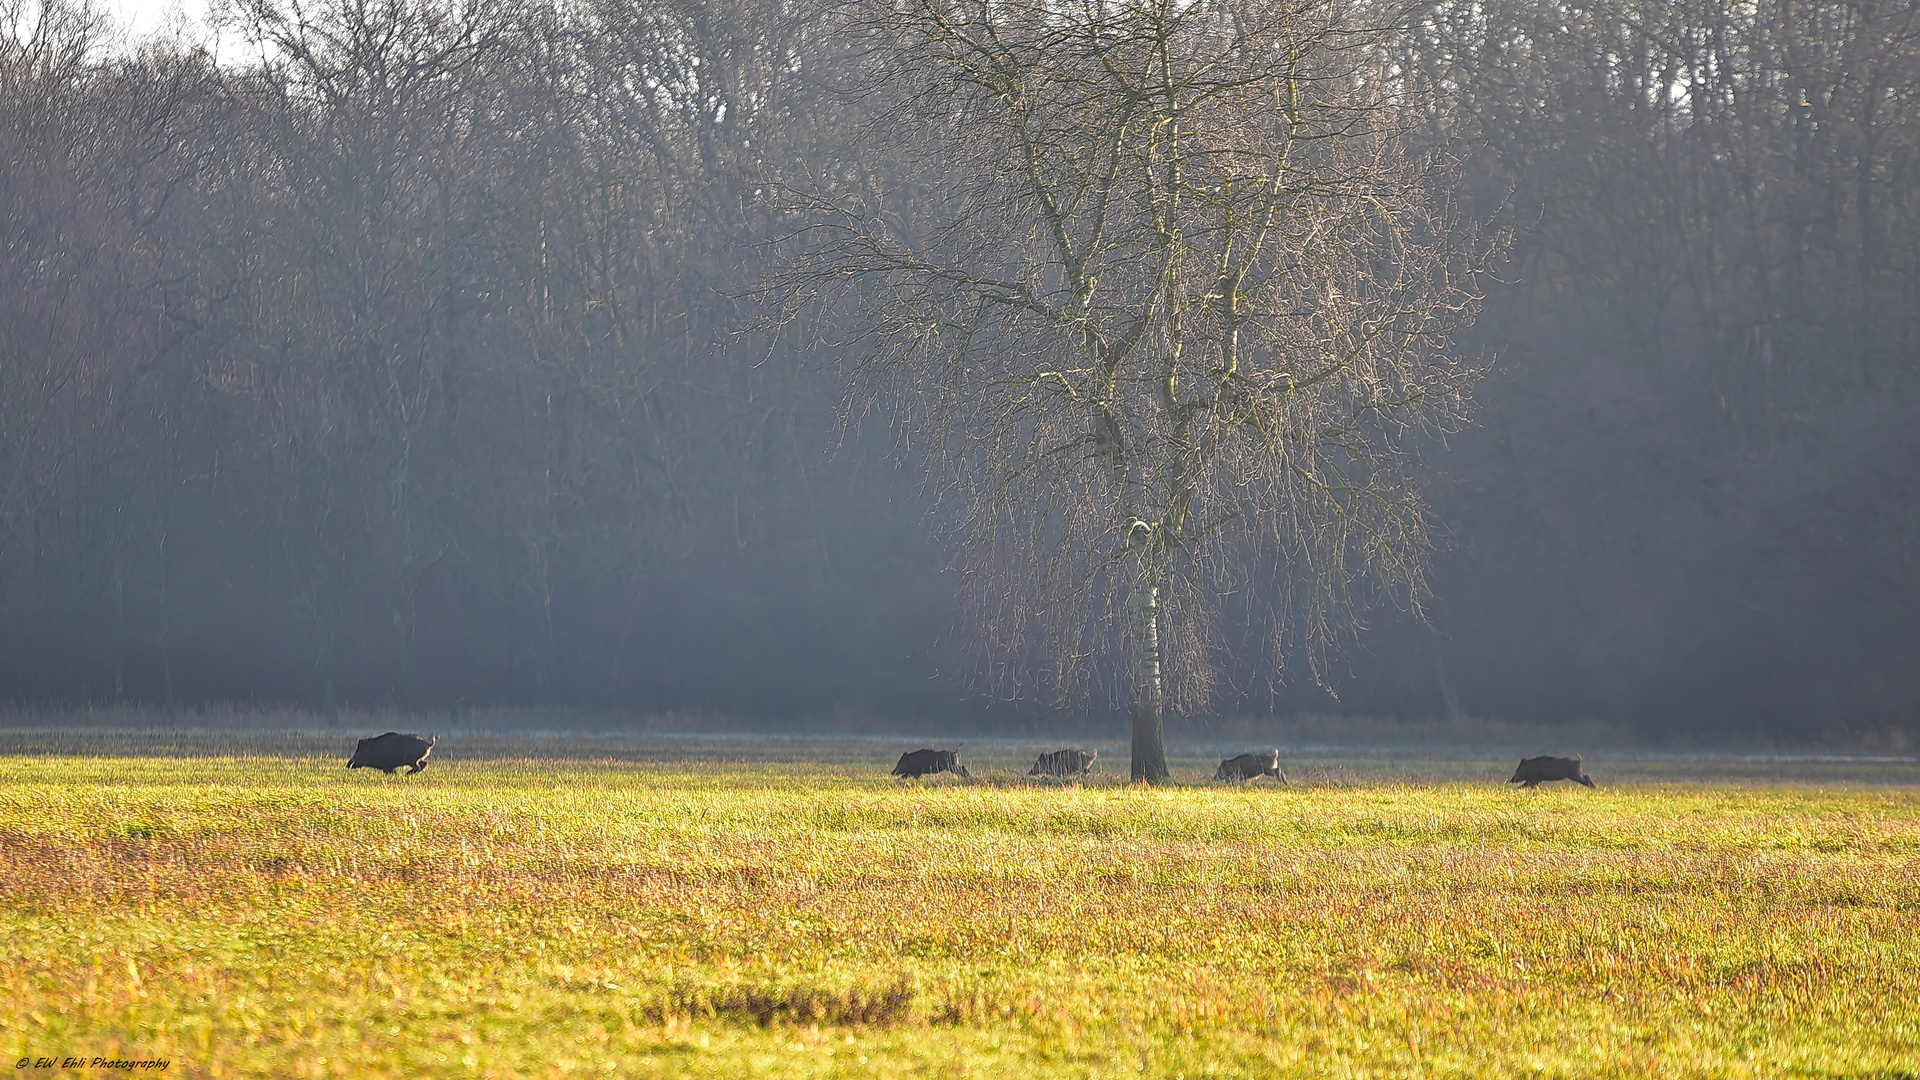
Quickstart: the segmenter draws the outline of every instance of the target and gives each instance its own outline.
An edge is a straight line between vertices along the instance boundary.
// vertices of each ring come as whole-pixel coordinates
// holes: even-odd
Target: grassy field
[[[1013,743],[968,751],[980,782],[895,783],[884,774],[904,743],[450,740],[415,778],[345,770],[337,737],[0,734],[0,1054],[169,1061],[167,1076],[1485,1076],[1920,1077],[1920,768],[1908,761],[1590,763],[1601,789],[1503,787],[1512,760],[1336,758],[1290,762],[1291,788],[1202,784],[1211,762],[1177,760],[1183,787],[1136,789],[1107,778],[1082,785],[1029,783]]]

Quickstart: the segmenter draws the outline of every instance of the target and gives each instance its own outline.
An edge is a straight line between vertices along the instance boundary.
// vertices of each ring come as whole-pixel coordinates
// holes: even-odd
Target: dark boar
[[[1084,776],[1089,773],[1091,765],[1097,756],[1097,751],[1089,752],[1079,749],[1062,749],[1057,751],[1040,754],[1028,775],[1059,777]]]
[[[952,772],[964,778],[971,779],[971,774],[964,764],[959,763],[959,750],[921,749],[904,753],[892,772],[893,776],[915,778],[942,772]]]
[[[414,734],[389,732],[378,736],[359,740],[346,768],[377,768],[391,774],[400,767],[407,767],[409,776],[426,768],[428,757],[437,741],[437,736],[431,741]]]
[[[1272,776],[1283,784],[1288,783],[1279,766],[1279,753],[1277,749],[1265,752],[1243,754],[1223,760],[1215,775],[1214,780],[1248,781],[1264,775]]]
[[[1583,771],[1580,757],[1564,758],[1549,756],[1540,756],[1521,760],[1509,783],[1522,783],[1524,787],[1533,788],[1543,782],[1562,780],[1570,780],[1591,788],[1596,786]]]

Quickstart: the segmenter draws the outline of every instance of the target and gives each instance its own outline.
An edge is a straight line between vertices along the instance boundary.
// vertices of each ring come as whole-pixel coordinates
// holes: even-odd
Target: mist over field
[[[955,536],[969,510],[929,459],[939,440],[847,391],[879,289],[804,311],[765,286],[815,220],[793,196],[871,199],[907,243],[960,204],[962,162],[905,150],[884,122],[900,102],[862,66],[895,45],[842,30],[810,5],[752,0],[238,2],[225,9],[218,56],[185,38],[119,39],[78,0],[0,0],[0,699],[28,706],[83,703],[416,711],[503,708],[689,714],[784,730],[855,718],[1112,716],[1129,700],[1124,663],[1092,668],[1078,681],[1001,677],[1009,669],[1052,671],[1036,636],[987,632],[961,596],[976,565]],[[1263,650],[1272,619],[1314,625],[1301,591],[1275,586],[1300,560],[1218,573],[1193,665],[1166,668],[1172,713],[1612,725],[1647,737],[1906,740],[1920,729],[1920,6],[1612,0],[1590,5],[1435,2],[1377,9],[1370,49],[1394,104],[1392,147],[1447,181],[1420,194],[1490,242],[1474,308],[1431,357],[1485,367],[1464,425],[1410,430],[1400,446],[1433,544],[1422,581],[1353,586],[1360,625],[1338,631],[1318,681],[1307,650]],[[1096,610],[1073,628],[1088,644],[1127,633]],[[1109,452],[1097,422],[1085,453]]]

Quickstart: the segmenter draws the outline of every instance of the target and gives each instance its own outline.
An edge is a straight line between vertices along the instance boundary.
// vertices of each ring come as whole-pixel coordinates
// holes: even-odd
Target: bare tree
[[[340,536],[283,525],[282,537],[311,531],[293,544],[309,583],[298,601],[316,627],[316,670],[331,665],[333,617],[348,575],[330,572],[364,544],[379,552],[368,563],[387,573],[386,600],[403,692],[413,685],[417,598],[426,577],[452,548],[437,516],[455,484],[434,468],[451,457],[446,387],[455,381],[465,324],[476,319],[472,275],[491,228],[473,189],[485,163],[485,148],[474,130],[482,62],[500,49],[504,14],[487,2],[447,4],[409,0],[346,0],[318,3],[240,0],[229,16],[261,55],[246,98],[270,132],[268,162],[286,186],[280,235],[304,280],[287,281],[288,307],[302,312],[300,348],[283,351],[272,375],[291,465],[309,478],[297,494],[320,497],[297,510],[317,521],[342,518]]]
[[[1490,247],[1462,229],[1446,198],[1446,162],[1411,150],[1406,129],[1426,118],[1386,47],[1395,13],[1341,0],[1306,3],[908,0],[847,9],[853,31],[871,36],[871,87],[894,102],[884,133],[908,180],[896,187],[817,180],[790,207],[800,219],[793,261],[769,289],[793,312],[820,301],[851,325],[859,357],[848,399],[850,417],[877,401],[889,402],[902,435],[932,462],[995,688],[1016,693],[1031,685],[1071,700],[1105,677],[1131,691],[1133,778],[1165,779],[1163,710],[1193,711],[1214,700],[1227,597],[1269,601],[1253,620],[1276,677],[1297,649],[1319,679],[1329,646],[1357,623],[1371,586],[1387,585],[1418,605],[1429,524],[1411,474],[1424,436],[1462,418],[1480,364],[1451,356],[1448,336],[1474,312],[1473,268]]]
[[[103,178],[85,153],[102,125],[86,104],[95,55],[105,37],[105,16],[85,3],[0,1],[0,161],[7,163],[0,179],[0,335],[0,558],[4,558],[39,509],[57,497],[59,478],[98,429],[101,403],[113,381],[117,326],[103,327],[97,310],[113,303],[112,279],[125,239],[97,215]]]

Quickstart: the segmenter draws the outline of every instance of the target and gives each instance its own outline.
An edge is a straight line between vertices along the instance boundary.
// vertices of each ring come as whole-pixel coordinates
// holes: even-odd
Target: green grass
[[[884,775],[900,744],[535,743],[501,736],[442,744],[433,767],[411,779],[345,769],[320,738],[139,736],[75,745],[54,735],[0,737],[0,1049],[7,1061],[39,1055],[169,1058],[168,1076],[1705,1076],[1920,1077],[1920,775],[1912,763],[1594,763],[1601,790],[1501,786],[1511,762],[1359,759],[1291,762],[1292,788],[1029,784],[1015,774],[1015,746],[968,754],[983,782],[896,783]],[[1201,777],[1207,764],[1190,758],[1175,773]]]

